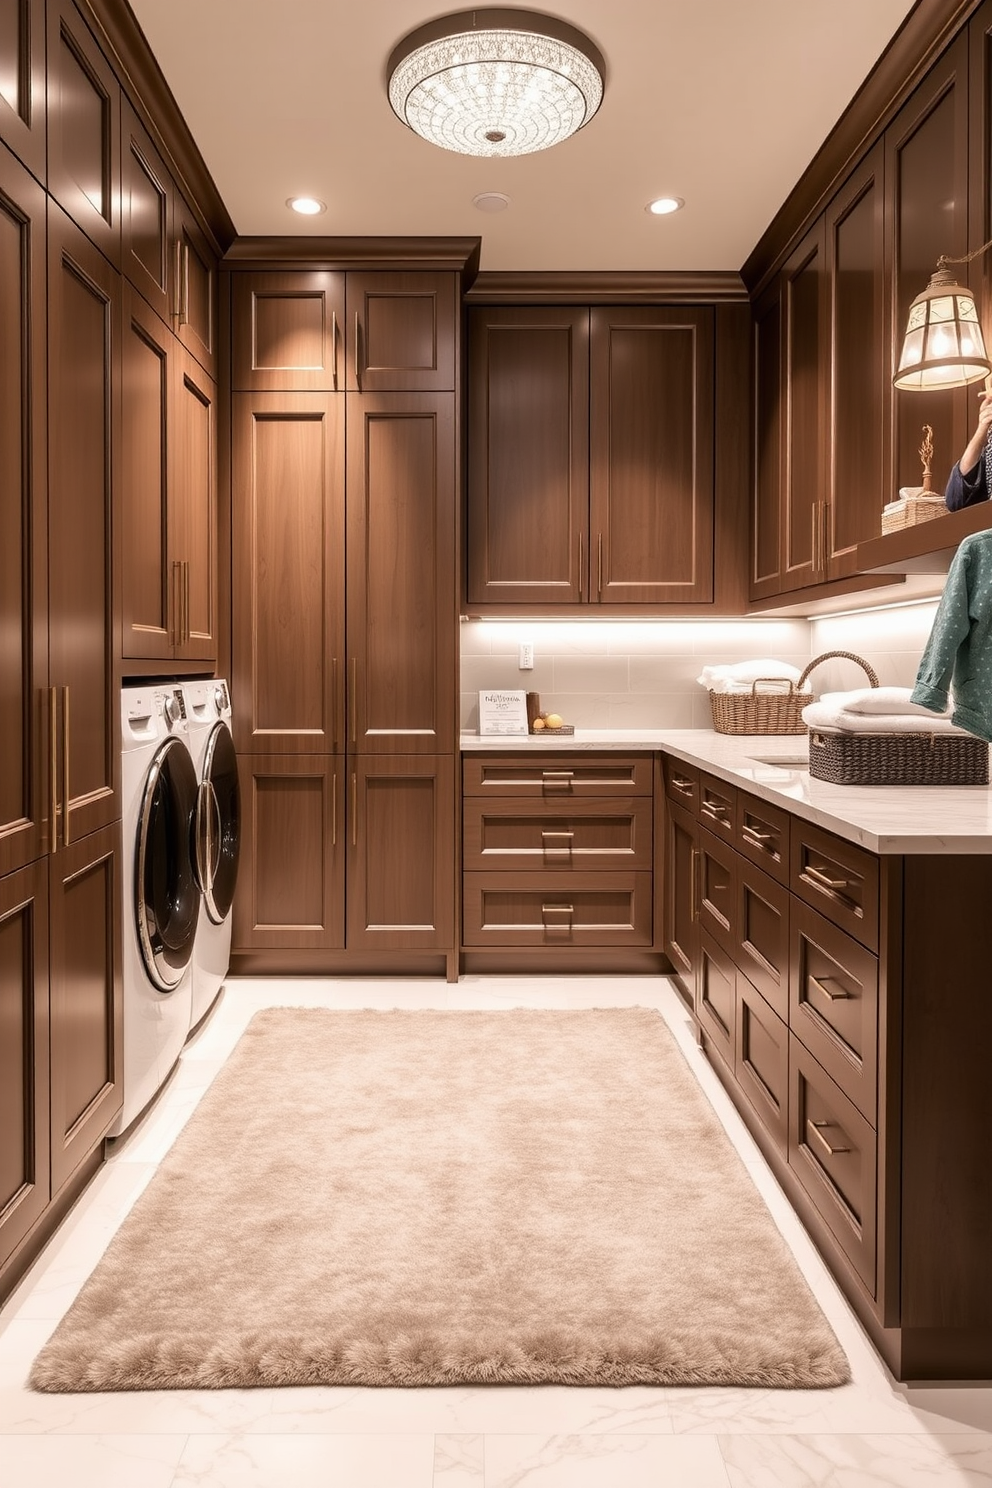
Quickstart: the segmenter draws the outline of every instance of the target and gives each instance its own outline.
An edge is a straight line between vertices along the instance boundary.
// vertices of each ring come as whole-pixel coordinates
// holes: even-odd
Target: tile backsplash
[[[850,651],[871,662],[882,684],[911,686],[932,622],[937,600],[832,617],[693,621],[556,621],[464,620],[461,625],[461,728],[475,731],[478,726],[478,691],[494,687],[539,692],[542,706],[580,728],[707,728],[712,723],[708,695],[696,680],[703,665],[771,656],[804,668],[811,658],[829,650]],[[852,662],[830,660],[813,672],[809,684],[815,693],[867,684],[863,671]],[[533,670],[519,669],[519,649],[524,642],[534,646]]]

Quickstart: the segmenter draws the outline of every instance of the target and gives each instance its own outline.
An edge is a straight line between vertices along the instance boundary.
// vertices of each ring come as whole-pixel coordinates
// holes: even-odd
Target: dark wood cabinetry
[[[0,84],[0,138],[43,184],[46,177],[46,147],[45,0],[8,0],[0,12],[0,53],[5,63]]]
[[[121,91],[118,79],[72,0],[49,0],[47,11],[47,79],[48,191],[116,269],[121,267]]]
[[[454,324],[455,274],[253,270],[231,274],[234,394],[232,400],[233,688],[238,701],[235,724],[247,809],[245,860],[233,921],[235,955],[284,952],[283,960],[343,951],[351,960],[421,952],[454,954],[454,806],[457,439]],[[360,391],[355,382],[391,387],[390,391]]]
[[[579,308],[520,308],[474,306],[469,313],[468,524],[468,604],[568,604],[658,606],[712,601],[714,589],[714,317],[709,307]]]
[[[984,1177],[984,1132],[991,1114],[984,1055],[990,1020],[984,968],[992,951],[983,908],[992,890],[992,858],[957,856],[877,856],[858,845],[672,757],[666,757],[666,951],[693,1005],[701,1041],[784,1187],[890,1366],[900,1378],[984,1378],[992,1364],[992,1307],[986,1259],[992,1239],[992,1210]],[[933,1195],[939,1193],[948,1225],[933,1230]],[[948,1013],[947,988],[954,987],[954,1015]]]
[[[468,955],[488,950],[509,955],[532,947],[530,965],[580,964],[567,959],[584,951],[600,951],[602,964],[607,964],[610,948],[650,951],[654,944],[654,810],[653,759],[649,756],[625,758],[617,755],[504,753],[463,757],[463,945]]]

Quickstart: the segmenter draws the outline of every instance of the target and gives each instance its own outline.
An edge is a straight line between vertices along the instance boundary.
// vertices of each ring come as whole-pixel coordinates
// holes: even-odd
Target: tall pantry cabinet
[[[232,346],[232,672],[244,810],[243,862],[234,912],[233,965],[241,969],[455,969],[454,792],[456,736],[458,271],[264,267],[236,265],[230,275]]]

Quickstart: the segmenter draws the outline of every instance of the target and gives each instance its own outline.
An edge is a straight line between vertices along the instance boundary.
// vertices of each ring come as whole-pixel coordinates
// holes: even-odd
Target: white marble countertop
[[[598,730],[577,728],[573,736],[481,737],[471,732],[461,735],[462,752],[500,752],[511,750],[537,753],[586,751],[667,752],[879,854],[992,854],[992,787],[875,787],[834,785],[811,777],[807,768],[795,762],[808,754],[805,736],[777,735],[723,735],[711,730]]]

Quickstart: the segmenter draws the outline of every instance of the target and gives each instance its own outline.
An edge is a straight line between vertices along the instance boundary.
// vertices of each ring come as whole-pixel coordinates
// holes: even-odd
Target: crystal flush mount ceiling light
[[[457,13],[429,23],[408,34],[393,51],[387,67],[389,101],[399,119],[428,142],[459,153],[484,157],[519,156],[549,148],[575,133],[596,113],[603,95],[605,63],[596,46],[576,28],[553,17],[516,9],[479,9]]]

